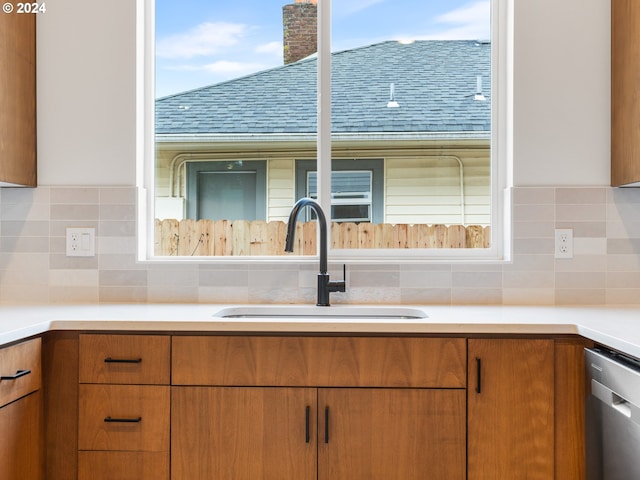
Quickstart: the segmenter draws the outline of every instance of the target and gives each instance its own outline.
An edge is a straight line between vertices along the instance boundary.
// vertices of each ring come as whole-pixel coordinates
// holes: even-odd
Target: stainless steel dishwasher
[[[636,359],[602,348],[594,348],[585,350],[586,369],[591,393],[587,398],[586,411],[587,465],[587,480],[625,480],[640,479],[640,362]]]

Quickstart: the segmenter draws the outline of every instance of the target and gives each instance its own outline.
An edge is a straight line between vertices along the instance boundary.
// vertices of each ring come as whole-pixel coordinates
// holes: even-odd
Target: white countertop
[[[425,312],[428,318],[410,319],[367,318],[328,319],[288,317],[284,319],[264,318],[215,318],[216,312],[236,305],[202,304],[116,304],[110,305],[72,305],[18,306],[0,305],[0,345],[49,331],[60,330],[193,332],[286,332],[313,333],[384,333],[459,334],[577,334],[615,349],[640,358],[640,306],[626,307],[602,307],[468,306],[398,306],[398,308],[417,308]],[[340,308],[359,308],[356,306],[340,306]]]

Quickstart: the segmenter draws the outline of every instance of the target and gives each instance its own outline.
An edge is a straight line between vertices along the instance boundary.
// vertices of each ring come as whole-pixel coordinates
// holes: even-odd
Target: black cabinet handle
[[[6,375],[0,376],[0,380],[15,380],[23,376],[27,375],[31,373],[31,370],[17,370],[17,372],[13,375]]]
[[[305,439],[306,443],[310,443],[310,406],[306,406],[305,421]]]
[[[329,444],[329,408],[327,405],[325,408],[325,444]]]
[[[477,371],[476,384],[476,390],[475,388],[476,393],[480,394],[481,392],[481,387],[482,381],[481,377],[482,373],[482,368],[481,359],[477,357],[476,358],[476,367]]]
[[[125,418],[114,418],[110,416],[107,416],[104,420],[105,423],[140,423],[142,419],[142,417]]]
[[[142,358],[130,359],[119,359],[108,357],[104,359],[105,364],[106,363],[123,363],[138,364],[142,362]]]

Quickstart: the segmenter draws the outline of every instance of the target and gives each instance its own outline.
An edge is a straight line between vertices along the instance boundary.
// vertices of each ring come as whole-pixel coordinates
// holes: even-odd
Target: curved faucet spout
[[[315,211],[318,220],[320,231],[320,243],[319,262],[320,260],[319,270],[321,274],[326,274],[328,269],[327,264],[327,225],[326,218],[322,209],[316,201],[310,198],[305,197],[297,201],[292,210],[288,219],[287,232],[285,244],[285,251],[293,253],[296,227],[296,220],[300,212],[304,207],[308,206]]]
[[[296,228],[296,220],[300,212],[304,207],[308,206],[315,211],[318,220],[320,233],[319,262],[317,301],[317,306],[330,306],[330,292],[346,292],[346,284],[344,280],[340,281],[331,281],[327,272],[327,224],[325,215],[319,204],[314,200],[310,198],[301,198],[294,206],[291,212],[288,220],[286,241],[285,242],[285,252],[292,252],[294,248],[294,244]]]

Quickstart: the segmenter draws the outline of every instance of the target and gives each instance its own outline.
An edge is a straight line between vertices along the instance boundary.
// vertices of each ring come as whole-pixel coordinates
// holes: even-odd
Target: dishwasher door
[[[623,480],[640,479],[640,361],[603,349],[585,349],[586,368],[591,394],[587,400],[586,410],[587,414],[587,480]]]

